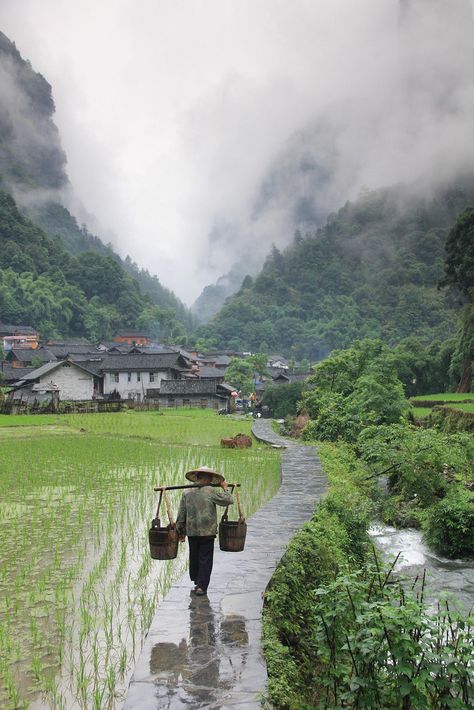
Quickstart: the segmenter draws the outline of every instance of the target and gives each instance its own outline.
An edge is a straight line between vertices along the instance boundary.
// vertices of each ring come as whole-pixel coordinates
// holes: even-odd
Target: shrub
[[[456,487],[441,501],[435,505],[428,511],[426,527],[426,540],[434,547],[436,551],[449,557],[474,556],[474,496],[466,490]]]
[[[394,425],[381,427],[370,427],[362,431],[357,440],[357,449],[363,459],[372,469],[375,475],[385,471],[388,476],[391,490],[405,501],[416,500],[423,508],[437,502],[437,498],[443,496],[447,489],[447,483],[443,476],[443,469],[446,463],[457,480],[468,480],[472,475],[472,461],[474,457],[474,443],[471,437],[463,434],[447,435],[434,430],[417,428],[407,425]]]
[[[474,433],[474,413],[450,407],[435,406],[430,412],[427,426],[436,427],[443,431],[448,433],[457,432],[465,432]]]
[[[262,400],[262,404],[268,406],[271,416],[279,419],[283,419],[289,415],[296,415],[297,411],[297,404],[301,398],[303,386],[303,382],[297,382],[270,386],[265,389]]]

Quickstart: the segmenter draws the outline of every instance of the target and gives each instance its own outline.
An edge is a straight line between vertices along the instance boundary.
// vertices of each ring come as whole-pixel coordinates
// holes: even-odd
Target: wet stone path
[[[146,639],[127,693],[124,710],[149,710],[187,708],[258,710],[265,691],[267,675],[261,648],[261,627],[262,595],[287,544],[298,528],[311,517],[317,502],[326,492],[327,482],[314,449],[279,437],[271,428],[271,421],[259,419],[253,423],[254,436],[273,445],[287,447],[282,453],[282,482],[278,493],[249,520],[245,550],[239,553],[221,553],[216,542],[213,573],[207,597],[195,597],[191,592],[191,583],[187,573],[171,590],[159,606]]]

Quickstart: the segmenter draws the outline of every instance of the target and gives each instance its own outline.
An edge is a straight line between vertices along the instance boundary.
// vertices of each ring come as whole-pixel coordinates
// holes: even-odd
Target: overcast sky
[[[68,174],[79,200],[98,220],[91,228],[149,270],[189,304],[205,286],[227,271],[238,256],[267,250],[272,241],[282,245],[291,240],[293,227],[285,197],[278,197],[256,217],[255,206],[267,177],[280,170],[287,152],[304,133],[322,116],[337,123],[338,165],[321,209],[336,207],[357,194],[362,185],[372,188],[433,170],[433,152],[442,164],[471,159],[473,114],[472,86],[468,79],[473,67],[464,45],[446,19],[463,0],[429,0],[444,7],[441,25],[423,24],[423,35],[400,41],[397,0],[0,0],[0,27],[52,85],[57,111],[55,118],[68,159]],[[457,76],[467,71],[448,110],[431,119],[441,96],[428,96],[446,67]],[[404,72],[410,72],[415,50],[430,58],[431,78],[415,76],[412,85],[421,85],[423,98],[414,98],[411,107],[400,87]],[[216,224],[232,225],[225,238],[215,240]],[[439,36],[440,26],[448,34],[453,60]],[[406,119],[415,112],[419,120],[415,131]],[[418,0],[423,15],[428,0]],[[446,71],[445,82],[452,84],[451,73]],[[354,106],[354,112],[345,113],[343,107]]]

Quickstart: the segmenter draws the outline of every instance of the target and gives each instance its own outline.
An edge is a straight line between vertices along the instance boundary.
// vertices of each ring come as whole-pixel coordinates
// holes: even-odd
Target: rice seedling
[[[50,435],[44,430],[27,438],[2,436],[0,447],[0,707],[11,710],[33,703],[53,708],[115,708],[124,693],[137,656],[159,602],[187,567],[184,547],[176,560],[164,562],[151,561],[148,548],[148,526],[156,511],[157,497],[153,490],[155,485],[183,483],[185,471],[205,464],[223,472],[228,481],[241,481],[242,502],[248,516],[277,491],[279,476],[279,453],[254,444],[251,450],[222,450],[219,445],[221,437],[249,430],[246,421],[223,420],[211,413],[194,411],[177,415],[127,412],[120,414],[70,415],[62,419],[62,428],[87,429],[87,433]],[[177,511],[180,491],[171,491],[170,496],[172,508]]]

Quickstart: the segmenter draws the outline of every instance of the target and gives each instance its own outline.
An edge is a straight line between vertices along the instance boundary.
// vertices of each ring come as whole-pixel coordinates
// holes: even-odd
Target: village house
[[[54,354],[57,360],[67,359],[73,356],[87,356],[95,354],[99,356],[103,353],[97,347],[89,342],[70,340],[50,340],[45,343],[44,346],[47,350]]]
[[[114,343],[126,343],[129,345],[135,345],[142,346],[147,345],[151,343],[151,339],[149,337],[144,331],[131,329],[118,331],[114,337]]]
[[[29,326],[0,324],[0,345],[2,345],[4,352],[7,352],[13,348],[30,348],[34,349],[38,347],[38,334],[36,330]]]
[[[288,370],[289,366],[288,362],[285,358],[280,355],[268,355],[267,360],[267,367],[269,371],[282,370]]]
[[[218,378],[192,379],[187,378],[179,380],[162,380],[160,389],[157,395],[160,407],[195,407],[219,409],[225,409],[229,412],[229,404],[233,390],[231,386],[225,383],[220,382]],[[151,398],[155,395],[152,391],[146,395]]]
[[[278,384],[276,385],[285,384],[292,384],[296,382],[304,382],[309,376],[313,374],[312,372],[301,373],[297,373],[293,374],[286,372],[280,372],[279,374],[272,378],[272,384]]]
[[[22,379],[26,375],[32,372],[36,368],[30,367],[26,367],[22,368],[14,367],[10,364],[3,360],[0,364],[0,381],[3,386],[8,386],[12,385]]]
[[[55,392],[60,401],[87,401],[93,399],[99,384],[97,375],[79,363],[75,363],[67,360],[47,363],[40,367],[22,376],[21,380],[17,381],[8,395],[8,399],[12,401],[20,400],[30,404],[51,401],[52,393]]]
[[[212,353],[208,354],[199,354],[195,356],[200,365],[207,367],[217,368],[223,371],[228,367],[230,363],[232,358],[228,355],[223,353]]]
[[[56,356],[48,348],[40,347],[35,349],[31,348],[19,348],[15,347],[8,351],[5,358],[6,362],[14,368],[20,368],[31,367],[33,363],[37,366],[43,363],[52,362],[57,360]]]
[[[162,380],[174,380],[182,378],[186,372],[190,372],[190,363],[179,351],[170,353],[138,353],[109,355],[103,363],[101,368],[104,375],[103,391],[105,396],[115,395],[119,398],[132,399],[140,402],[147,397],[148,390],[159,390]]]

